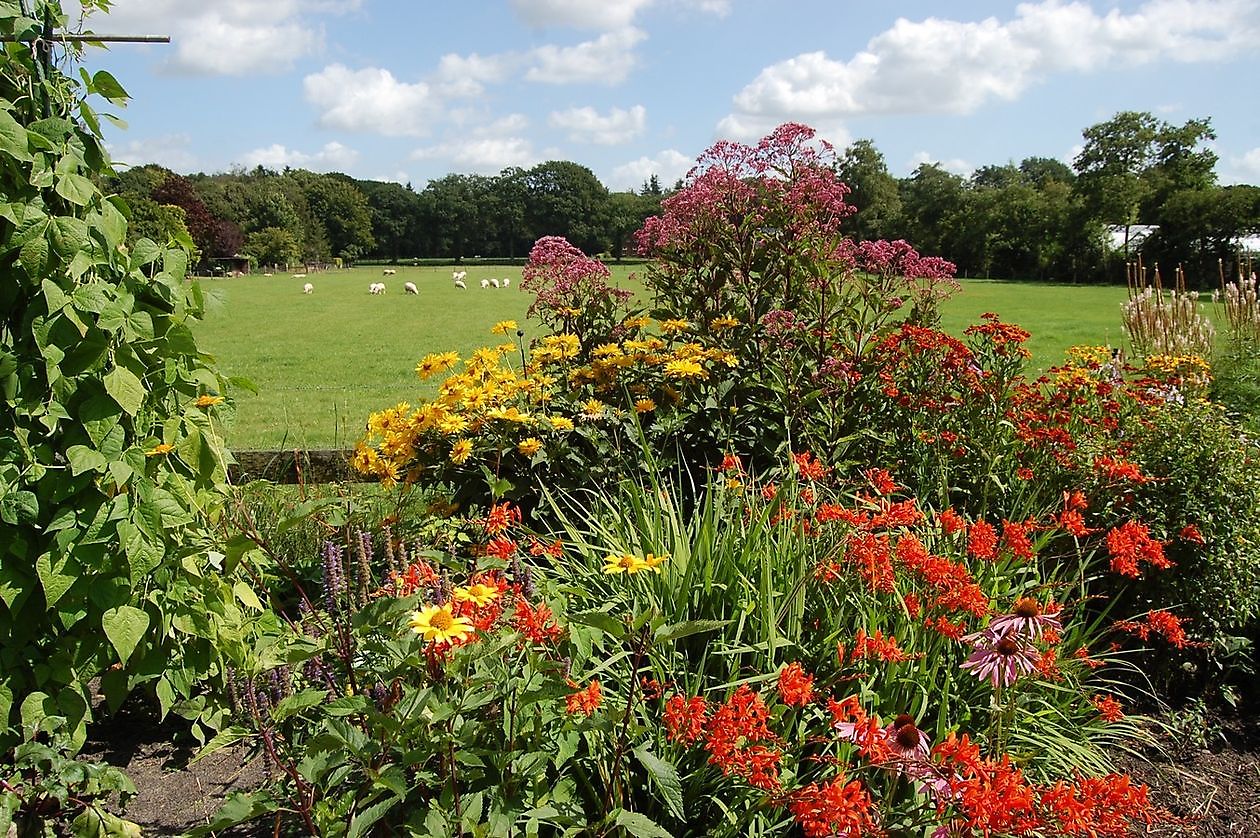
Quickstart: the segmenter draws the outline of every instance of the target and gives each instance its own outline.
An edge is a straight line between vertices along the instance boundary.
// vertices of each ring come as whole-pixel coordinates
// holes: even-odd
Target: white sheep
[[[383,294],[385,291],[385,285],[382,283],[371,283],[369,287],[369,293],[375,295]]]
[[[404,290],[406,294],[411,294],[418,295],[418,290],[416,285],[412,282],[406,282],[404,285]]]
[[[391,276],[396,275],[396,269],[389,269],[387,268],[382,270],[382,275],[387,276]]]
[[[505,288],[510,286],[510,277],[506,277],[502,279],[503,287],[506,287]]]
[[[308,282],[303,285],[303,294],[309,294],[313,293],[314,287],[312,283]]]
[[[461,270],[453,272],[452,277],[457,284],[466,278],[466,271]]]
[[[490,281],[487,279],[481,279],[480,284],[481,288],[485,289],[490,287]]]
[[[501,286],[500,280],[497,278],[491,278],[490,283],[496,288],[500,288]]]
[[[454,279],[454,285],[461,289],[466,289],[466,285],[462,279]]]

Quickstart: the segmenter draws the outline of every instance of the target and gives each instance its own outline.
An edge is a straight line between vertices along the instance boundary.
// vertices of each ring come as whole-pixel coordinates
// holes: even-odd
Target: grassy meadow
[[[521,267],[467,267],[466,290],[453,285],[450,267],[399,267],[395,276],[383,277],[379,268],[361,268],[313,274],[303,279],[286,274],[202,280],[212,304],[197,334],[203,350],[213,354],[223,374],[248,378],[258,387],[258,395],[237,390],[237,416],[227,429],[228,444],[236,449],[349,447],[358,437],[370,411],[433,394],[435,382],[421,382],[413,372],[418,359],[430,352],[455,350],[465,355],[480,346],[502,342],[488,330],[497,321],[514,318],[523,324],[531,296],[518,291]],[[963,282],[963,292],[943,306],[944,328],[956,335],[989,310],[1031,331],[1032,369],[1043,369],[1060,361],[1066,348],[1076,344],[1125,344],[1119,312],[1125,289],[971,280]],[[615,281],[624,287],[638,287],[628,267],[612,266]],[[488,277],[511,278],[511,287],[482,289],[478,282]],[[368,285],[381,280],[388,286],[385,295],[369,295]],[[415,282],[419,295],[404,295],[403,282]],[[311,295],[301,293],[306,281],[315,286]]]

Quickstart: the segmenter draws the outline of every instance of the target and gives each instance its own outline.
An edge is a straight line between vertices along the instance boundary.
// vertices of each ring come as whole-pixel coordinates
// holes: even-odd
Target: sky
[[[1260,2],[1249,0],[1042,0],[1036,2],[865,0],[310,0],[115,0],[108,15],[92,14],[85,26],[97,34],[170,35],[170,44],[119,44],[86,53],[85,67],[112,73],[133,98],[124,110],[98,103],[127,123],[126,129],[107,127],[106,140],[115,160],[134,165],[155,162],[184,174],[266,166],[343,172],[357,178],[409,183],[417,190],[445,174],[496,174],[508,167],[565,159],[587,166],[612,190],[637,189],[654,173],[666,187],[685,174],[699,154],[718,139],[754,142],[785,121],[807,123],[840,150],[856,139],[872,139],[895,176],[908,176],[923,161],[960,173],[1037,156],[1073,161],[1084,129],[1125,110],[1148,111],[1173,124],[1210,117],[1221,183],[1260,183],[1260,97],[1255,88]],[[77,5],[64,5],[77,23]]]

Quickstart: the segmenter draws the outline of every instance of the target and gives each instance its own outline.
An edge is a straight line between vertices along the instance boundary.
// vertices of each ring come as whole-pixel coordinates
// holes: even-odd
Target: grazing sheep
[[[510,286],[510,277],[506,277],[502,279],[503,287],[506,287],[505,288]]]
[[[382,283],[371,283],[369,287],[369,293],[375,295],[383,294],[385,291],[385,285]]]
[[[312,283],[306,282],[303,287],[303,294],[310,294],[314,291],[314,287]]]
[[[457,284],[466,278],[466,271],[461,270],[453,272],[452,277]]]
[[[386,268],[388,269],[383,269],[382,274],[385,276],[392,276],[397,274],[396,269],[390,269]]]
[[[501,286],[500,280],[496,278],[492,278],[488,281],[496,288],[500,288]]]
[[[411,294],[418,295],[418,290],[416,285],[412,282],[406,282],[404,285],[404,290],[406,294]]]
[[[466,286],[462,279],[454,279],[454,285],[461,289],[466,289]]]
[[[481,279],[480,284],[481,288],[485,289],[490,287],[490,281],[487,279]]]

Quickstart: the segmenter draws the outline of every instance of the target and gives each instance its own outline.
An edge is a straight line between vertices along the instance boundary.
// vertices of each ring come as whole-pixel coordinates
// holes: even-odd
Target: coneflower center
[[[914,725],[914,717],[908,714],[903,713],[898,715],[894,720],[892,729],[897,730],[906,725]]]
[[[1040,616],[1041,612],[1038,601],[1030,597],[1025,597],[1017,601],[1014,608],[1014,614],[1023,618],[1034,618]]]
[[[443,632],[451,629],[454,624],[454,619],[450,612],[443,607],[430,616],[429,623],[433,628]]]
[[[1005,656],[1010,656],[1016,654],[1019,650],[1019,644],[1013,639],[1008,636],[1002,638],[993,646],[993,650],[999,654]]]
[[[904,749],[911,750],[917,747],[922,740],[920,732],[912,722],[908,722],[897,729],[895,737],[896,742]]]

